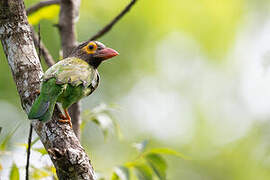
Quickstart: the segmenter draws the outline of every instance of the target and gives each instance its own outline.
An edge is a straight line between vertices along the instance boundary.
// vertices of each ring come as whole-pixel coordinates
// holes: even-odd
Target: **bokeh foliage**
[[[95,169],[109,179],[114,172],[113,179],[126,174],[125,163],[137,158],[138,153],[130,144],[135,141],[150,140],[149,149],[164,147],[169,147],[189,156],[191,160],[150,154],[147,158],[149,167],[141,164],[135,166],[134,174],[138,174],[149,179],[152,174],[146,173],[152,169],[156,169],[156,175],[163,178],[165,168],[168,179],[251,179],[270,179],[269,148],[269,114],[263,118],[259,115],[250,113],[247,102],[239,86],[244,65],[250,63],[247,57],[252,56],[252,51],[245,50],[246,46],[240,46],[242,53],[234,54],[241,38],[245,37],[245,44],[252,44],[246,36],[253,36],[257,32],[264,33],[261,29],[266,24],[270,5],[268,0],[257,1],[253,0],[165,0],[139,0],[135,6],[110,32],[99,40],[120,52],[120,56],[103,64],[99,69],[101,76],[101,83],[97,91],[90,97],[82,101],[85,119],[89,119],[83,122],[82,142],[93,162]],[[0,136],[1,151],[13,152],[17,147],[13,144],[25,142],[25,131],[28,127],[28,122],[20,107],[20,101],[4,54],[0,44],[0,110],[2,117],[0,124],[3,129]],[[77,36],[80,41],[86,40],[94,34],[113,18],[130,0],[81,0],[80,18],[77,24]],[[60,44],[58,32],[54,26],[58,18],[51,13],[36,19],[40,20],[42,39],[55,59],[59,59]],[[114,117],[118,121],[123,134],[123,139],[118,139],[116,135],[111,137],[105,142],[103,133],[109,131],[106,126],[98,128],[103,117]],[[93,109],[103,102],[107,104],[120,104],[118,109],[102,116],[93,115]],[[5,164],[9,164],[15,175],[17,171],[10,154],[2,153],[0,157],[0,173],[6,170]],[[48,166],[42,169],[38,168],[33,164],[33,177],[38,178],[38,174],[52,175],[55,170]],[[25,0],[27,8],[38,0]],[[20,122],[20,128],[11,136],[15,126]],[[168,129],[166,125],[171,123],[176,118],[175,125]],[[37,148],[33,151],[43,154],[43,149]],[[160,111],[154,111],[157,105],[161,105]],[[238,66],[239,59],[243,59],[244,63]],[[24,166],[18,166],[20,170]],[[42,62],[44,69],[46,65]],[[244,132],[242,126],[246,127]]]

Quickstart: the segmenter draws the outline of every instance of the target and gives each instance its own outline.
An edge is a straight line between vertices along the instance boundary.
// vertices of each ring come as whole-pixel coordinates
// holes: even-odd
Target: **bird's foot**
[[[61,119],[57,120],[62,123],[68,123],[72,129],[72,126],[71,119],[70,119],[66,117],[62,114],[59,114],[59,118]]]
[[[61,119],[57,121],[60,121],[58,122],[64,123],[68,123],[72,129],[72,124],[70,120],[66,119]]]

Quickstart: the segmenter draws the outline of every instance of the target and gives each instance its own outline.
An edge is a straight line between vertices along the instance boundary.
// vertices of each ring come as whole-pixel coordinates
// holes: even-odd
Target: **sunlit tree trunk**
[[[26,113],[28,113],[33,102],[36,96],[35,93],[39,88],[42,75],[42,69],[36,53],[29,24],[28,24],[23,0],[0,0],[0,38],[10,67],[21,99],[22,106]],[[62,124],[58,123],[58,112],[56,107],[51,121],[45,124],[34,120],[32,123],[35,130],[40,137],[40,139],[47,151],[56,169],[59,179],[67,180],[70,179],[84,179],[93,180],[95,179],[94,172],[88,157],[71,128],[66,124]]]

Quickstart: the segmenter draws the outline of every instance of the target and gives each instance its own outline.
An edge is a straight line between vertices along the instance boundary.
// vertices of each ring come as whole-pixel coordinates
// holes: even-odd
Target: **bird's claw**
[[[57,120],[62,123],[68,123],[72,129],[72,126],[71,119],[70,119],[66,117],[62,114],[59,114],[59,118],[61,119]]]

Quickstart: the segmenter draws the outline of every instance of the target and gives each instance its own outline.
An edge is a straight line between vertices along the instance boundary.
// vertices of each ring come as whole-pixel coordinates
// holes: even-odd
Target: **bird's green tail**
[[[28,115],[28,118],[31,119],[38,119],[41,121],[45,122],[51,119],[52,115],[58,96],[62,93],[64,89],[64,85],[59,85],[55,83],[55,78],[53,78],[45,82],[43,82],[40,94],[35,101],[32,106]]]

